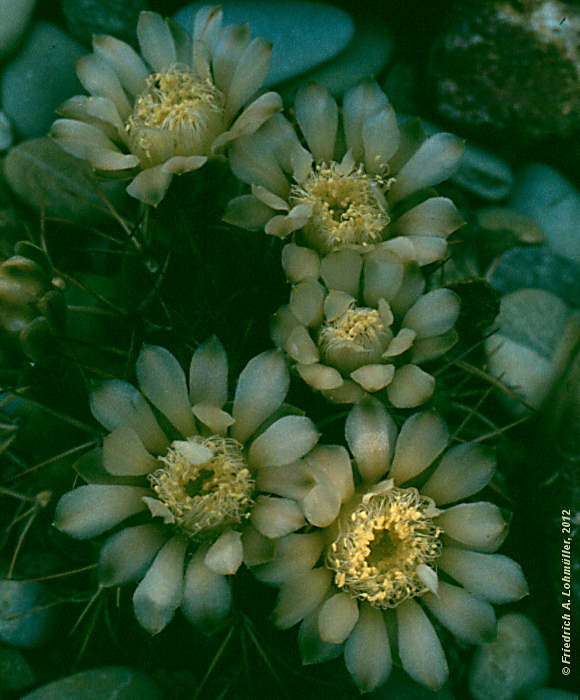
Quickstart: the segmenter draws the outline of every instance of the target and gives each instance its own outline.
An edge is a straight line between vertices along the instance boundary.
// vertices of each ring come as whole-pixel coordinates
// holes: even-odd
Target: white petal
[[[418,603],[413,600],[407,600],[396,608],[398,627],[399,653],[404,669],[414,680],[427,686],[433,690],[438,690],[447,680],[448,668],[444,653],[437,635],[431,623]]]
[[[389,202],[395,203],[421,189],[433,186],[447,179],[457,170],[465,148],[464,142],[454,135],[447,133],[438,133],[425,141],[416,152],[398,172],[396,181],[388,194]]]
[[[311,249],[293,244],[287,244],[282,250],[282,265],[286,274],[288,281],[294,284],[299,282],[308,277],[316,279],[319,277],[320,269],[320,259],[317,253]]]
[[[335,369],[319,363],[306,364],[300,364],[296,366],[296,370],[305,382],[310,386],[319,391],[323,391],[335,389],[339,387],[343,384],[343,379],[339,372]]]
[[[318,625],[319,607],[316,607],[310,614],[305,617],[300,626],[298,634],[298,641],[302,663],[306,665],[328,661],[336,658],[341,655],[343,649],[343,645],[327,643],[321,640],[319,634]]]
[[[355,305],[356,301],[353,296],[342,291],[331,289],[328,293],[324,301],[324,315],[326,320],[331,321],[336,319],[344,313],[351,307]]]
[[[387,395],[392,405],[398,408],[413,408],[422,404],[432,396],[435,388],[435,378],[412,363],[398,368],[391,383],[387,388]]]
[[[80,539],[87,539],[98,535],[110,529],[125,519],[145,509],[142,497],[150,493],[149,489],[130,486],[90,484],[75,489],[64,494],[60,499],[56,507],[54,523],[55,527],[73,537]]]
[[[150,345],[143,347],[138,357],[136,365],[136,372],[140,387],[147,398],[162,412],[185,438],[197,433],[187,393],[185,374],[175,357],[163,347]]]
[[[103,445],[103,463],[107,471],[111,474],[119,476],[141,476],[149,473],[159,466],[157,461],[145,448],[141,440],[133,428],[123,426],[118,428],[104,438]]]
[[[326,284],[329,289],[344,291],[354,297],[358,296],[362,263],[362,259],[359,253],[353,250],[344,250],[331,253],[327,255],[322,259],[321,266],[321,275]]]
[[[359,618],[345,645],[344,655],[346,666],[354,681],[361,692],[368,692],[374,689],[386,681],[391,671],[392,665],[389,641],[382,611],[365,604],[360,605]]]
[[[203,166],[208,160],[207,156],[203,155],[199,155],[185,156],[175,155],[166,160],[161,166],[161,171],[165,174],[178,175],[194,171]]]
[[[315,532],[308,534],[291,534],[276,540],[276,551],[275,558],[270,562],[256,568],[253,572],[259,580],[265,583],[276,585],[280,585],[299,571],[307,572],[314,567],[321,555],[324,543],[322,532]]]
[[[248,524],[244,528],[242,535],[243,555],[244,564],[249,567],[255,567],[273,561],[275,554],[275,541],[262,535],[252,525]]]
[[[106,135],[113,142],[120,141],[124,144],[128,142],[127,134],[122,120],[114,103],[109,98],[81,95],[77,95],[68,99],[59,109],[59,114],[64,117],[85,122],[96,127]]]
[[[432,360],[440,357],[449,351],[459,341],[459,335],[455,329],[452,329],[441,335],[423,339],[414,342],[410,356],[410,361],[415,364],[419,364],[423,362]]]
[[[135,591],[133,598],[133,606],[138,622],[151,634],[157,634],[163,630],[172,619],[177,608],[181,605],[183,594],[183,580],[184,560],[187,544],[185,539],[175,536],[164,545],[157,555],[149,570]]]
[[[204,561],[205,565],[217,574],[228,575],[235,574],[241,565],[243,558],[243,550],[241,538],[241,533],[233,530],[227,530],[214,542],[206,553]]]
[[[304,498],[302,502],[302,507],[305,516],[309,523],[322,528],[330,526],[337,518],[340,510],[341,502],[341,493],[331,481],[326,477],[324,480],[318,483],[312,488]]]
[[[124,529],[110,536],[104,544],[100,551],[98,572],[99,584],[106,587],[121,585],[131,581],[140,580],[146,573],[157,552],[166,541],[168,536],[168,531],[164,528],[157,525],[147,524]]]
[[[213,404],[200,403],[193,406],[193,413],[197,419],[209,428],[212,433],[221,435],[225,435],[228,429],[235,421],[230,414]]]
[[[277,410],[282,403],[288,390],[289,382],[289,374],[283,357],[280,351],[266,351],[250,360],[240,375],[236,389],[233,408],[233,416],[235,423],[232,428],[232,436],[242,443],[268,418]]]
[[[161,453],[165,451],[168,445],[168,440],[160,428],[149,406],[139,391],[129,383],[119,380],[109,380],[102,383],[90,396],[90,404],[93,415],[105,428],[111,431],[122,426],[133,428],[138,434],[146,448],[154,453]]]
[[[193,38],[196,40],[201,40],[213,51],[221,31],[223,18],[223,12],[220,6],[204,6],[195,14],[194,21]]]
[[[248,137],[243,137],[234,142],[229,152],[229,161],[232,171],[237,178],[250,185],[261,185],[283,198],[287,198],[289,191],[289,184],[268,143],[258,133]]]
[[[397,293],[400,289],[403,279],[403,264],[392,256],[391,260],[378,259],[370,257],[365,261],[364,276],[364,300],[367,305],[373,307],[377,306],[379,299],[383,298],[388,301],[394,298]]]
[[[287,354],[301,366],[308,366],[315,367],[320,358],[318,348],[312,339],[307,329],[302,325],[297,325],[290,333],[283,347]],[[307,371],[307,376],[314,377],[315,380],[319,378],[318,372],[313,376],[314,370]],[[327,380],[333,380],[328,376],[323,378]],[[308,380],[303,376],[306,382]],[[342,383],[342,377],[339,382]]]
[[[305,457],[304,461],[313,469],[315,474],[323,474],[330,479],[341,496],[341,501],[345,502],[351,498],[354,494],[354,482],[351,461],[347,451],[343,446],[330,445],[332,446],[323,445],[317,447]]]
[[[145,89],[149,72],[138,53],[127,43],[108,35],[93,36],[93,46],[95,53],[107,62],[114,70],[123,88],[134,98],[141,94]]]
[[[137,28],[137,35],[142,54],[145,59],[156,72],[166,72],[176,61],[176,53],[174,40],[170,30],[166,22],[156,12],[140,12]]]
[[[194,625],[209,628],[227,616],[231,606],[232,597],[230,587],[225,577],[212,571],[204,562],[204,551],[198,551],[191,560],[186,570],[183,596],[182,611],[187,620]]]
[[[504,520],[500,510],[496,505],[486,502],[459,504],[446,510],[436,519],[436,523],[443,528],[446,535],[470,549],[483,552],[494,552],[501,546],[507,534],[507,524]]]
[[[298,529],[304,525],[304,518],[301,510],[295,501],[288,499],[265,496],[259,495],[252,510],[251,521],[255,528],[264,535],[273,539],[286,535]]]
[[[324,289],[320,283],[313,279],[306,279],[293,287],[290,297],[290,309],[296,318],[306,326],[318,326],[322,323],[323,315],[323,303],[325,295]]]
[[[389,385],[394,377],[395,371],[394,365],[376,364],[368,364],[350,373],[350,377],[359,384],[367,391],[373,393],[378,391]]]
[[[174,175],[164,170],[162,165],[158,165],[141,171],[132,181],[126,189],[127,193],[131,196],[149,205],[156,207],[163,199]]]
[[[270,219],[264,228],[266,234],[276,236],[282,239],[286,238],[289,234],[302,228],[311,216],[312,211],[310,205],[300,204],[292,208],[288,213],[274,216]]]
[[[346,420],[345,433],[347,442],[354,457],[359,471],[364,480],[374,482],[386,473],[390,465],[396,433],[396,425],[381,403],[375,399],[369,397],[362,400],[352,408]]]
[[[191,34],[180,24],[173,19],[167,18],[166,22],[169,28],[175,44],[176,62],[188,66],[192,66],[193,50],[193,43]]]
[[[164,524],[169,525],[175,524],[175,517],[168,507],[156,498],[148,496],[143,496],[143,501],[149,510],[153,518],[158,517],[162,518]]]
[[[343,643],[349,636],[357,622],[359,617],[359,610],[357,601],[344,593],[337,593],[323,603],[318,619],[319,632],[322,640],[330,643],[339,644]]]
[[[413,264],[406,264],[402,269],[402,279],[398,290],[389,302],[393,311],[397,317],[401,317],[415,302],[420,297],[424,290],[426,284],[424,275],[418,266]]]
[[[254,440],[249,449],[249,464],[255,467],[274,466],[289,464],[299,459],[313,448],[320,436],[312,420],[304,416],[289,415],[283,417],[276,421]]]
[[[386,358],[394,357],[403,353],[411,347],[416,337],[416,334],[414,330],[407,328],[402,328],[388,346],[387,350],[383,353],[383,357]]]
[[[260,37],[252,40],[242,53],[233,74],[227,95],[226,114],[232,116],[259,90],[268,74],[272,50],[272,43]]]
[[[252,195],[257,199],[265,204],[273,210],[288,212],[290,209],[290,205],[283,199],[266,188],[261,185],[252,185],[251,188]]]
[[[89,54],[80,58],[77,62],[77,74],[84,88],[92,95],[108,98],[114,103],[122,119],[126,120],[131,113],[132,107],[128,100],[117,75],[111,66],[102,58],[96,54]]]
[[[250,42],[250,29],[248,24],[239,24],[237,25],[228,25],[224,27],[214,48],[213,53],[213,73],[216,86],[225,94],[228,93],[233,77],[236,68],[244,51]]]
[[[344,128],[347,149],[351,149],[355,162],[362,162],[364,158],[364,153],[362,129],[365,122],[372,116],[388,105],[388,99],[375,81],[369,79],[348,90],[343,99],[343,112]]]
[[[349,379],[343,381],[342,385],[336,389],[324,390],[324,395],[328,400],[338,404],[351,404],[355,403],[365,396],[364,390],[355,382]]]
[[[427,265],[445,258],[448,252],[448,247],[447,242],[444,238],[440,238],[433,236],[399,236],[385,241],[384,247],[396,254],[405,262],[415,262],[420,266]]]
[[[228,364],[227,355],[223,346],[216,336],[212,336],[197,348],[192,358],[189,374],[190,403],[194,405],[200,403],[214,405],[221,409],[227,400],[228,390]]]
[[[495,638],[496,630],[496,617],[492,606],[488,603],[473,596],[463,589],[441,581],[437,597],[431,593],[425,594],[421,599],[444,626],[448,628],[454,635],[463,641],[472,644],[480,644],[491,641]]]
[[[228,202],[223,218],[226,223],[250,230],[259,230],[263,228],[272,217],[275,212],[269,207],[252,195],[243,195],[233,199]]]
[[[303,460],[301,460],[291,465],[284,465],[280,467],[270,467],[259,469],[257,475],[256,485],[259,490],[295,500],[300,500],[305,497],[313,485],[313,480],[309,470]]]
[[[362,128],[362,137],[364,148],[366,170],[371,173],[378,173],[388,166],[389,161],[398,149],[399,143],[399,132],[396,115],[391,105],[387,106],[366,120]]]
[[[394,235],[421,236],[439,236],[446,237],[463,225],[465,221],[451,200],[444,197],[431,197],[407,211],[395,222],[390,225],[389,230]]]
[[[437,468],[422,488],[422,493],[432,498],[439,505],[450,503],[467,497],[483,489],[491,479],[496,469],[495,453],[493,449],[484,445],[472,443],[465,443],[451,448],[446,452]]]
[[[281,111],[283,107],[282,101],[279,95],[273,92],[268,92],[255,99],[240,115],[231,126],[229,131],[225,132],[218,136],[212,144],[212,153],[216,152],[232,141],[242,136],[252,134],[256,131],[270,118],[277,112]]]
[[[428,337],[437,336],[449,330],[456,322],[460,309],[460,299],[455,293],[447,289],[437,289],[422,296],[409,310],[403,319],[402,326],[415,330],[419,339]]]
[[[336,102],[325,88],[320,85],[312,84],[300,89],[296,95],[294,107],[297,120],[301,130],[314,157],[318,161],[329,163],[333,158],[338,122],[338,110]]]
[[[484,554],[445,546],[438,560],[438,565],[446,572],[473,594],[486,599],[493,603],[500,604],[519,600],[529,593],[521,567],[514,560],[499,554]]]
[[[276,606],[272,614],[275,625],[283,630],[289,628],[304,618],[322,602],[330,586],[331,580],[331,573],[328,569],[320,567],[303,573],[296,573],[282,585]]]
[[[392,468],[389,473],[389,477],[393,478],[397,484],[410,480],[427,468],[444,451],[449,439],[449,433],[446,423],[436,411],[432,410],[414,414],[407,419],[403,425],[396,443]]]

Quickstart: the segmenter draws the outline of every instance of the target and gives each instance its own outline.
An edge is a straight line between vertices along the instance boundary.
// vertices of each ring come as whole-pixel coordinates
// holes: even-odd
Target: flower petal
[[[392,405],[398,408],[413,408],[422,404],[432,396],[435,388],[435,380],[432,376],[413,364],[407,364],[397,369],[393,379],[387,388],[387,395]]]
[[[354,681],[361,692],[368,692],[374,689],[386,681],[391,671],[392,664],[389,641],[382,611],[366,604],[361,604],[358,620],[345,645],[344,654],[346,666]]]
[[[192,357],[189,374],[189,383],[190,401],[192,405],[200,403],[214,405],[221,409],[227,400],[228,390],[228,363],[226,351],[217,337],[212,336],[198,347]]]
[[[311,364],[297,364],[296,370],[304,381],[310,386],[319,391],[323,391],[335,389],[339,387],[343,384],[343,379],[339,372],[335,368],[314,362]],[[292,355],[287,348],[287,350],[292,357]]]
[[[237,66],[243,53],[250,42],[250,28],[248,24],[226,25],[221,32],[213,51],[213,73],[215,84],[224,94],[228,93]]]
[[[172,619],[176,610],[181,604],[183,596],[183,577],[184,561],[187,544],[186,539],[176,536],[167,542],[159,552],[145,576],[134,592],[133,599],[134,612],[140,625],[153,635],[162,631]]]
[[[363,136],[362,134],[363,126],[367,120],[389,104],[387,97],[374,80],[368,79],[347,91],[343,100],[343,113],[344,129],[346,140],[346,148],[351,150],[355,162],[363,162],[364,158]]]
[[[400,261],[392,255],[389,259],[381,255],[381,258],[369,256],[365,262],[364,273],[363,294],[365,303],[369,306],[376,307],[381,298],[389,301],[394,298],[398,291],[400,290],[403,279],[404,268]]]
[[[149,72],[138,53],[128,44],[112,36],[106,35],[98,35],[93,37],[93,48],[96,54],[102,58],[115,72],[123,88],[134,98],[141,94],[146,89],[146,82]]]
[[[319,605],[325,597],[331,582],[331,573],[328,569],[320,567],[306,572],[297,573],[282,584],[276,606],[272,614],[274,624],[281,629],[287,629],[303,619]]]
[[[304,525],[304,517],[301,510],[295,501],[288,499],[259,495],[252,510],[251,521],[255,528],[264,535],[273,539],[281,537],[295,531]]]
[[[507,524],[504,520],[500,510],[496,505],[486,502],[478,502],[476,503],[460,504],[443,511],[436,519],[436,523],[443,528],[445,534],[469,549],[484,552],[494,552],[501,546],[507,534]]]
[[[142,170],[132,181],[126,189],[127,193],[131,196],[149,205],[156,207],[163,199],[173,178],[173,174],[163,169],[163,165],[159,165]]]
[[[272,43],[263,38],[259,37],[252,40],[243,51],[235,67],[227,94],[226,111],[226,117],[235,115],[238,111],[261,87],[269,72],[272,49]]]
[[[315,474],[323,474],[330,479],[341,496],[341,501],[345,502],[351,498],[354,494],[354,482],[351,461],[347,451],[343,446],[329,445],[331,446],[323,445],[314,448],[304,459],[305,463],[313,470]]]
[[[360,279],[362,267],[362,259],[360,254],[353,250],[342,250],[330,253],[323,258],[321,264],[321,276],[329,289],[342,291],[356,298],[359,292]]]
[[[126,120],[131,113],[132,107],[114,70],[107,61],[97,54],[90,54],[77,59],[77,74],[84,88],[92,95],[108,98],[114,103],[122,119]]]
[[[451,200],[444,197],[431,197],[412,208],[390,225],[389,230],[393,236],[401,235],[408,236],[441,236],[445,238],[463,225],[465,221]]]
[[[340,656],[343,650],[343,645],[328,643],[324,642],[320,637],[318,626],[319,606],[305,617],[300,626],[298,634],[298,641],[302,663],[308,665],[332,660]]]
[[[182,611],[187,620],[194,625],[209,629],[226,617],[230,610],[232,598],[230,586],[225,576],[215,573],[204,562],[205,551],[199,550],[193,557],[186,568],[183,596]]]
[[[462,641],[472,644],[480,644],[491,641],[496,637],[496,619],[493,607],[488,603],[473,596],[463,589],[440,581],[437,596],[432,593],[425,594],[421,599],[440,622]]]
[[[314,279],[310,278],[296,284],[293,288],[290,295],[290,309],[296,318],[306,326],[318,326],[322,323],[323,315],[323,305],[325,294],[324,289],[320,283]]]
[[[390,465],[396,433],[396,425],[381,403],[375,399],[369,397],[363,399],[352,408],[346,420],[345,431],[346,440],[354,457],[359,471],[364,480],[374,482],[386,473]]]
[[[460,300],[457,294],[447,289],[437,289],[422,296],[409,310],[403,319],[402,326],[415,330],[418,339],[437,336],[446,332],[454,325],[458,317],[460,309]]]
[[[416,476],[428,467],[444,451],[449,439],[449,433],[446,423],[435,410],[412,414],[403,425],[396,443],[393,463],[388,476],[394,479],[396,484],[408,481]]]
[[[338,372],[338,378],[333,374],[326,372],[323,375],[320,370],[309,370],[308,367],[322,367],[322,365],[314,364],[319,361],[320,357],[318,348],[312,339],[307,329],[302,325],[296,325],[289,335],[283,347],[288,356],[297,362],[299,367],[306,367],[306,376],[299,371],[304,380],[310,383],[306,377],[310,377],[314,381],[322,382],[326,384],[333,384],[338,387],[342,382],[342,378]]]
[[[158,525],[147,524],[124,529],[110,536],[104,544],[100,551],[98,572],[99,584],[107,587],[120,585],[133,581],[140,580],[146,573],[156,554],[167,540],[168,536],[168,530]]]
[[[325,87],[316,84],[312,84],[302,88],[297,92],[294,105],[295,112],[298,123],[310,150],[316,160],[328,163],[333,159],[338,123],[338,110],[336,102]]]
[[[174,40],[168,25],[158,13],[144,11],[140,13],[137,25],[137,35],[142,55],[155,72],[161,73],[167,71],[177,60]]]
[[[367,391],[373,393],[378,391],[389,385],[393,379],[395,373],[395,369],[394,365],[376,364],[368,364],[350,373],[350,377],[360,385]]]
[[[289,374],[283,357],[280,351],[266,351],[250,360],[240,375],[236,389],[233,407],[233,417],[236,421],[232,428],[231,434],[236,440],[243,442],[268,418],[279,408],[285,398],[289,385]]]
[[[288,281],[294,284],[299,282],[309,277],[317,279],[320,273],[320,259],[315,251],[305,247],[292,244],[288,244],[283,247],[281,257],[284,270]]]
[[[359,609],[357,601],[344,593],[337,593],[325,601],[321,608],[318,619],[318,624],[320,636],[323,641],[336,644],[341,644],[348,638],[357,622],[359,617]]]
[[[106,380],[90,395],[90,404],[93,415],[105,428],[111,431],[122,426],[133,428],[138,434],[146,448],[154,453],[163,453],[168,445],[168,440],[158,424],[149,406],[139,391],[129,383],[119,380]]]
[[[276,466],[289,464],[297,460],[310,451],[319,439],[320,435],[312,421],[304,416],[289,415],[281,418],[271,425],[253,441],[250,447],[248,456],[250,465],[255,467]]]
[[[459,341],[459,335],[456,330],[452,328],[444,334],[419,340],[414,343],[411,351],[410,358],[412,363],[417,364],[439,358],[450,350]]]
[[[272,209],[252,195],[242,195],[229,201],[222,219],[229,224],[250,230],[259,230],[263,228],[275,213]]]
[[[433,690],[438,690],[446,682],[448,675],[448,667],[440,641],[431,623],[419,604],[410,598],[396,608],[398,628],[399,653],[404,669],[414,680],[427,686]]]
[[[107,471],[111,474],[119,476],[140,476],[148,474],[159,466],[157,461],[145,448],[135,430],[127,426],[121,426],[105,437],[103,443],[103,463]]]
[[[309,571],[314,567],[321,555],[324,543],[322,532],[314,532],[307,534],[290,534],[277,540],[275,546],[275,559],[254,569],[253,573],[262,582],[275,585],[279,585],[296,574],[297,571]]]
[[[485,554],[445,546],[438,560],[438,565],[448,574],[465,587],[468,591],[493,603],[498,604],[516,601],[528,594],[528,588],[521,567],[514,560],[499,554]]]
[[[212,144],[212,153],[216,153],[220,149],[232,141],[237,139],[242,136],[252,134],[258,130],[263,124],[277,112],[281,111],[283,107],[282,101],[279,95],[274,92],[268,92],[255,99],[250,105],[246,107],[240,115],[231,126],[229,130],[218,136]]]
[[[430,497],[439,505],[450,503],[463,499],[483,489],[491,479],[496,469],[496,460],[494,450],[488,446],[475,443],[466,443],[450,448],[444,455],[439,465],[421,489],[422,493]]]
[[[362,125],[362,138],[364,149],[366,170],[371,173],[383,173],[390,160],[397,150],[399,145],[399,132],[396,115],[392,106],[388,105],[377,113],[368,118]]]
[[[154,405],[162,412],[185,438],[197,433],[187,393],[185,374],[175,357],[167,350],[159,346],[148,345],[143,347],[137,359],[136,366],[136,373],[141,390]]]
[[[130,486],[90,484],[75,489],[64,494],[60,499],[56,507],[54,524],[56,528],[75,538],[84,539],[96,536],[110,529],[125,519],[147,508],[141,498],[150,493],[150,489]]]
[[[318,527],[322,528],[330,526],[337,518],[340,510],[341,502],[341,495],[339,491],[329,479],[325,478],[310,489],[308,493],[304,498],[302,502],[302,507],[305,516],[309,523]]]
[[[206,553],[204,561],[205,565],[217,574],[228,575],[235,574],[239,568],[243,560],[243,548],[241,538],[241,533],[233,530],[227,530],[219,536]]]

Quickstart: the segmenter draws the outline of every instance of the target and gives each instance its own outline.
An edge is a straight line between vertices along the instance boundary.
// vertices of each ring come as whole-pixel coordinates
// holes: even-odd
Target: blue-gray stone
[[[9,119],[3,111],[0,111],[0,151],[8,150],[11,146],[13,141],[13,137],[12,128]]]
[[[535,163],[526,167],[517,175],[513,192],[510,198],[510,206],[525,214],[539,225],[555,253],[580,263],[580,192],[565,178],[555,170],[543,164]]]
[[[103,667],[74,674],[43,686],[24,696],[21,700],[162,700],[161,693],[151,678],[144,674],[125,667]]]
[[[147,0],[61,0],[61,4],[68,28],[72,35],[90,47],[93,34],[109,34],[133,44],[136,44],[136,28],[139,12],[147,8],[148,4]]]
[[[2,72],[0,91],[2,107],[16,131],[22,138],[27,138],[44,135],[57,117],[55,110],[70,96],[84,91],[76,75],[75,68],[77,59],[86,52],[82,46],[56,26],[45,22],[38,22],[32,28],[21,50]]]
[[[0,60],[2,60],[15,49],[20,41],[22,36],[26,29],[35,7],[36,0],[0,0]]]
[[[522,288],[538,288],[551,292],[559,297],[569,305],[575,307],[580,307],[580,264],[555,253],[546,245],[535,247],[520,247],[514,248],[504,253],[499,262],[493,269],[493,273],[489,279],[491,286],[505,294]]]
[[[266,88],[304,73],[332,58],[346,48],[354,34],[354,24],[348,14],[338,8],[329,5],[295,1],[285,2],[265,2],[246,0],[226,0],[220,3],[224,12],[224,24],[249,23],[253,37],[262,36],[273,43],[273,48],[270,72],[264,84]],[[189,31],[192,31],[194,14],[202,7],[207,6],[208,2],[196,2],[181,9],[174,17]]]
[[[42,583],[0,579],[0,640],[10,645],[22,648],[32,648],[40,645],[47,640],[53,627],[55,616],[54,608],[45,608],[47,601],[46,590]]]

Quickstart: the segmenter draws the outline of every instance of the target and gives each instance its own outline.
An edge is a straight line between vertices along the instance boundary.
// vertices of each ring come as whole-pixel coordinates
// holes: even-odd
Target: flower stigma
[[[165,456],[158,458],[165,465],[148,476],[151,485],[161,503],[167,508],[180,530],[190,538],[202,540],[227,527],[240,523],[249,517],[255,483],[245,461],[241,444],[236,440],[215,435],[204,439],[195,435],[186,441],[173,441]]]
[[[302,183],[293,185],[291,189],[291,201],[293,205],[305,204],[311,208],[312,214],[304,228],[304,232],[310,243],[325,253],[348,246],[359,246],[365,248],[380,241],[384,230],[390,220],[383,195],[383,190],[391,184],[381,176],[370,177],[361,166],[346,173],[344,165],[334,162],[317,164],[313,173]]]
[[[206,154],[212,142],[224,129],[224,97],[210,79],[202,80],[186,66],[173,65],[166,73],[153,73],[148,77],[146,90],[136,98],[132,114],[128,118],[125,128],[129,136],[131,151],[139,157],[143,167],[153,167],[176,155],[186,156]]]
[[[352,596],[382,609],[393,608],[410,598],[422,595],[429,590],[417,572],[419,566],[433,568],[433,563],[440,555],[442,529],[433,523],[432,519],[438,512],[432,499],[420,495],[416,488],[398,488],[392,486],[392,481],[387,481],[382,489],[366,494],[359,505],[340,522],[338,536],[328,549],[326,566],[335,572],[334,579],[335,585]]]
[[[326,322],[320,330],[319,339],[320,352],[324,360],[341,371],[347,373],[367,364],[380,361],[381,357],[392,337],[390,329],[383,321],[379,312],[375,309],[351,306],[338,317]]]

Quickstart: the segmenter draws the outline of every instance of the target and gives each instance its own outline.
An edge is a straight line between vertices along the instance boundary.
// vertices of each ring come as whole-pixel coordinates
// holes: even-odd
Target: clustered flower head
[[[273,617],[278,626],[286,629],[301,621],[299,642],[304,663],[317,663],[343,654],[348,669],[359,689],[368,692],[387,680],[395,656],[413,679],[435,690],[447,680],[448,667],[441,643],[426,610],[463,643],[480,644],[495,637],[496,619],[492,605],[516,601],[528,593],[520,567],[508,557],[494,553],[502,543],[508,530],[499,508],[489,502],[462,502],[485,487],[496,469],[492,450],[473,442],[449,447],[449,434],[445,422],[434,410],[412,414],[399,429],[382,404],[369,396],[353,407],[346,421],[346,437],[361,482],[354,494],[344,503],[336,486],[332,508],[321,502],[318,510],[333,518],[321,535],[291,535],[277,541],[275,561],[256,568],[258,577],[282,587]]]
[[[374,81],[367,80],[345,93],[341,112],[326,88],[314,84],[299,90],[293,107],[297,123],[307,148],[303,146],[290,122],[281,115],[275,115],[253,134],[237,140],[230,153],[230,163],[236,176],[251,186],[251,193],[231,200],[225,216],[226,221],[250,229],[264,228],[266,233],[283,238],[299,230],[307,244],[324,254],[345,248],[368,250],[380,244],[415,260],[421,265],[443,258],[446,251],[446,238],[463,223],[449,199],[431,197],[425,190],[445,180],[458,166],[463,150],[463,142],[452,134],[440,133],[426,139],[419,125],[411,121],[399,126],[393,109],[384,93]],[[421,201],[408,202],[412,195]]]
[[[235,573],[243,562],[255,565],[272,557],[273,539],[297,530],[305,524],[302,509],[297,500],[263,494],[284,488],[282,467],[304,457],[317,443],[320,434],[307,416],[285,415],[281,408],[290,382],[286,365],[279,351],[267,351],[249,361],[238,380],[230,414],[223,409],[227,399],[228,356],[215,337],[199,347],[192,357],[188,386],[184,372],[172,354],[159,346],[146,346],[138,357],[136,369],[140,390],[121,380],[105,381],[91,396],[92,413],[110,433],[104,438],[102,450],[86,456],[77,469],[89,483],[65,494],[56,506],[55,527],[80,540],[99,536],[131,518],[130,524],[109,535],[102,546],[99,561],[99,585],[114,586],[140,580],[133,597],[134,611],[142,627],[156,634],[167,625],[180,605],[188,621],[207,628],[227,615],[232,598],[226,576]],[[260,471],[268,471],[268,483],[260,483]]]
[[[350,249],[335,251],[321,257],[312,249],[290,244],[283,249],[282,260],[288,279],[294,283],[288,304],[280,308],[273,318],[272,335],[275,343],[288,354],[302,380],[336,403],[355,403],[367,392],[374,393],[386,389],[387,400],[399,409],[421,405],[432,396],[436,380],[417,365],[440,356],[456,344],[457,335],[453,327],[459,313],[459,297],[448,289],[438,289],[424,294],[425,279],[417,264],[383,248],[364,253]]]
[[[79,59],[77,72],[80,80],[90,96],[73,96],[60,109],[63,118],[53,123],[52,136],[68,153],[89,161],[96,170],[106,175],[133,178],[127,190],[131,195],[149,204],[156,205],[163,199],[173,175],[197,170],[211,158],[219,156],[232,141],[257,129],[273,114],[283,108],[279,94],[268,92],[253,100],[268,73],[272,46],[262,38],[250,39],[249,25],[230,25],[222,27],[222,10],[216,7],[205,7],[196,14],[192,36],[180,25],[153,12],[141,12],[137,27],[141,56],[128,44],[110,36],[95,36],[93,42],[94,53]]]

